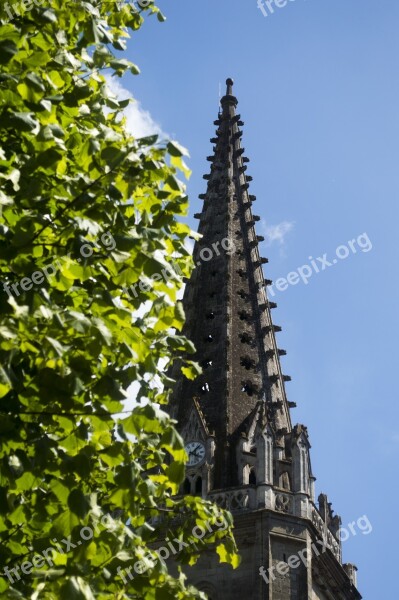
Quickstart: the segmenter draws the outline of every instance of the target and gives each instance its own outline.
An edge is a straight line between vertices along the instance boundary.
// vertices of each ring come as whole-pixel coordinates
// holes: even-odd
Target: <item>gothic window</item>
[[[198,477],[196,480],[195,485],[195,494],[201,496],[202,494],[202,477]]]
[[[184,481],[183,486],[183,493],[186,494],[190,494],[191,492],[191,486],[190,482],[188,478],[187,477]]]
[[[256,485],[257,481],[256,480],[256,473],[254,468],[250,470],[249,477],[249,484],[252,485]]]
[[[281,474],[279,478],[279,487],[285,489],[285,490],[289,490],[291,489],[290,478],[289,473],[286,471],[282,473]]]

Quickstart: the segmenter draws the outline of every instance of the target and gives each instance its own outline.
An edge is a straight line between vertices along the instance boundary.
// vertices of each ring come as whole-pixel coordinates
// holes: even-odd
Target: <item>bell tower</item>
[[[276,304],[268,300],[267,288],[272,282],[264,277],[263,266],[269,261],[259,255],[259,242],[264,239],[256,233],[255,226],[260,217],[252,213],[256,198],[249,191],[251,178],[247,173],[249,160],[242,145],[243,122],[237,111],[237,99],[233,93],[233,81],[229,78],[215,127],[210,173],[205,175],[208,190],[199,197],[203,200],[203,212],[196,214],[201,238],[194,246],[194,260],[196,268],[186,286],[183,302],[186,315],[185,335],[195,344],[196,352],[193,358],[201,364],[204,373],[194,381],[184,378],[177,364],[172,376],[176,380],[169,408],[185,441],[189,460],[182,493],[199,494],[230,510],[234,515],[235,535],[243,563],[235,570],[220,564],[215,556],[205,555],[187,573],[191,582],[208,594],[211,600],[226,600],[239,597],[252,600],[361,599],[356,587],[355,565],[343,565],[339,535],[340,519],[333,512],[326,496],[321,494],[316,504],[308,431],[304,425],[292,425],[290,412],[296,404],[287,400],[285,384],[291,378],[282,372],[280,357],[286,352],[278,347],[275,335],[282,329],[273,323],[272,312]]]

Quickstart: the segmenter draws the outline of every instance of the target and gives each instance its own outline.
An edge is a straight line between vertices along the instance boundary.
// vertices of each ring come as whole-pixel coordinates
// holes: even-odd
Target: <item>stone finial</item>
[[[346,563],[342,565],[351,582],[354,587],[357,587],[357,572],[358,570],[356,566],[352,563]]]
[[[333,518],[333,511],[331,507],[331,503],[329,501],[328,503],[328,498],[326,494],[321,493],[318,498],[319,506],[319,511],[324,521],[327,525],[328,527],[331,523]]]
[[[236,106],[238,102],[236,97],[233,94],[233,87],[234,83],[233,79],[229,78],[226,81],[226,94],[221,100],[221,105],[224,107],[230,105]]]

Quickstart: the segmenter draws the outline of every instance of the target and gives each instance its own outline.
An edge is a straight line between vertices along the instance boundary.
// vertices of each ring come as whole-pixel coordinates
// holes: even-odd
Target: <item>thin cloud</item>
[[[124,87],[118,80],[109,76],[106,76],[107,84],[111,91],[119,100],[132,99],[132,102],[128,105],[124,111],[127,120],[126,125],[128,130],[134,137],[139,138],[157,134],[161,137],[164,138],[168,137],[161,127],[152,117],[149,111],[145,110],[139,101],[133,98],[131,92]]]
[[[288,233],[292,230],[294,226],[293,222],[284,221],[276,225],[269,225],[264,221],[262,221],[262,224],[265,235],[265,242],[269,247],[274,243],[281,245],[285,244],[285,240]]]

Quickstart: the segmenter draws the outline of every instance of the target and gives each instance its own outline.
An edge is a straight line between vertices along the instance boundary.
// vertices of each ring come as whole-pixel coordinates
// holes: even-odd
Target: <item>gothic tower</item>
[[[188,573],[191,582],[208,594],[210,600],[228,600],[239,597],[245,600],[328,600],[356,600],[362,598],[356,588],[356,566],[341,563],[340,518],[334,514],[326,496],[321,494],[316,505],[308,433],[304,425],[292,425],[290,410],[295,404],[287,400],[285,384],[290,378],[282,373],[280,358],[286,352],[278,348],[275,335],[281,328],[273,323],[271,312],[277,306],[268,300],[266,289],[271,282],[264,278],[262,265],[268,260],[259,256],[258,243],[264,239],[256,234],[255,223],[260,219],[251,212],[256,199],[249,191],[248,159],[241,144],[243,122],[236,112],[237,100],[233,93],[233,81],[228,78],[226,95],[222,98],[215,137],[211,139],[213,154],[207,158],[211,164],[206,193],[199,197],[204,201],[202,213],[198,214],[200,239],[194,246],[194,261],[197,266],[186,288],[183,302],[186,315],[185,335],[194,342],[197,354],[193,357],[202,365],[203,373],[195,382],[184,378],[176,367],[174,388],[170,410],[185,441],[189,459],[183,493],[201,495],[230,510],[234,514],[235,536],[242,559],[241,566],[235,570],[220,564],[214,554],[204,555]]]

